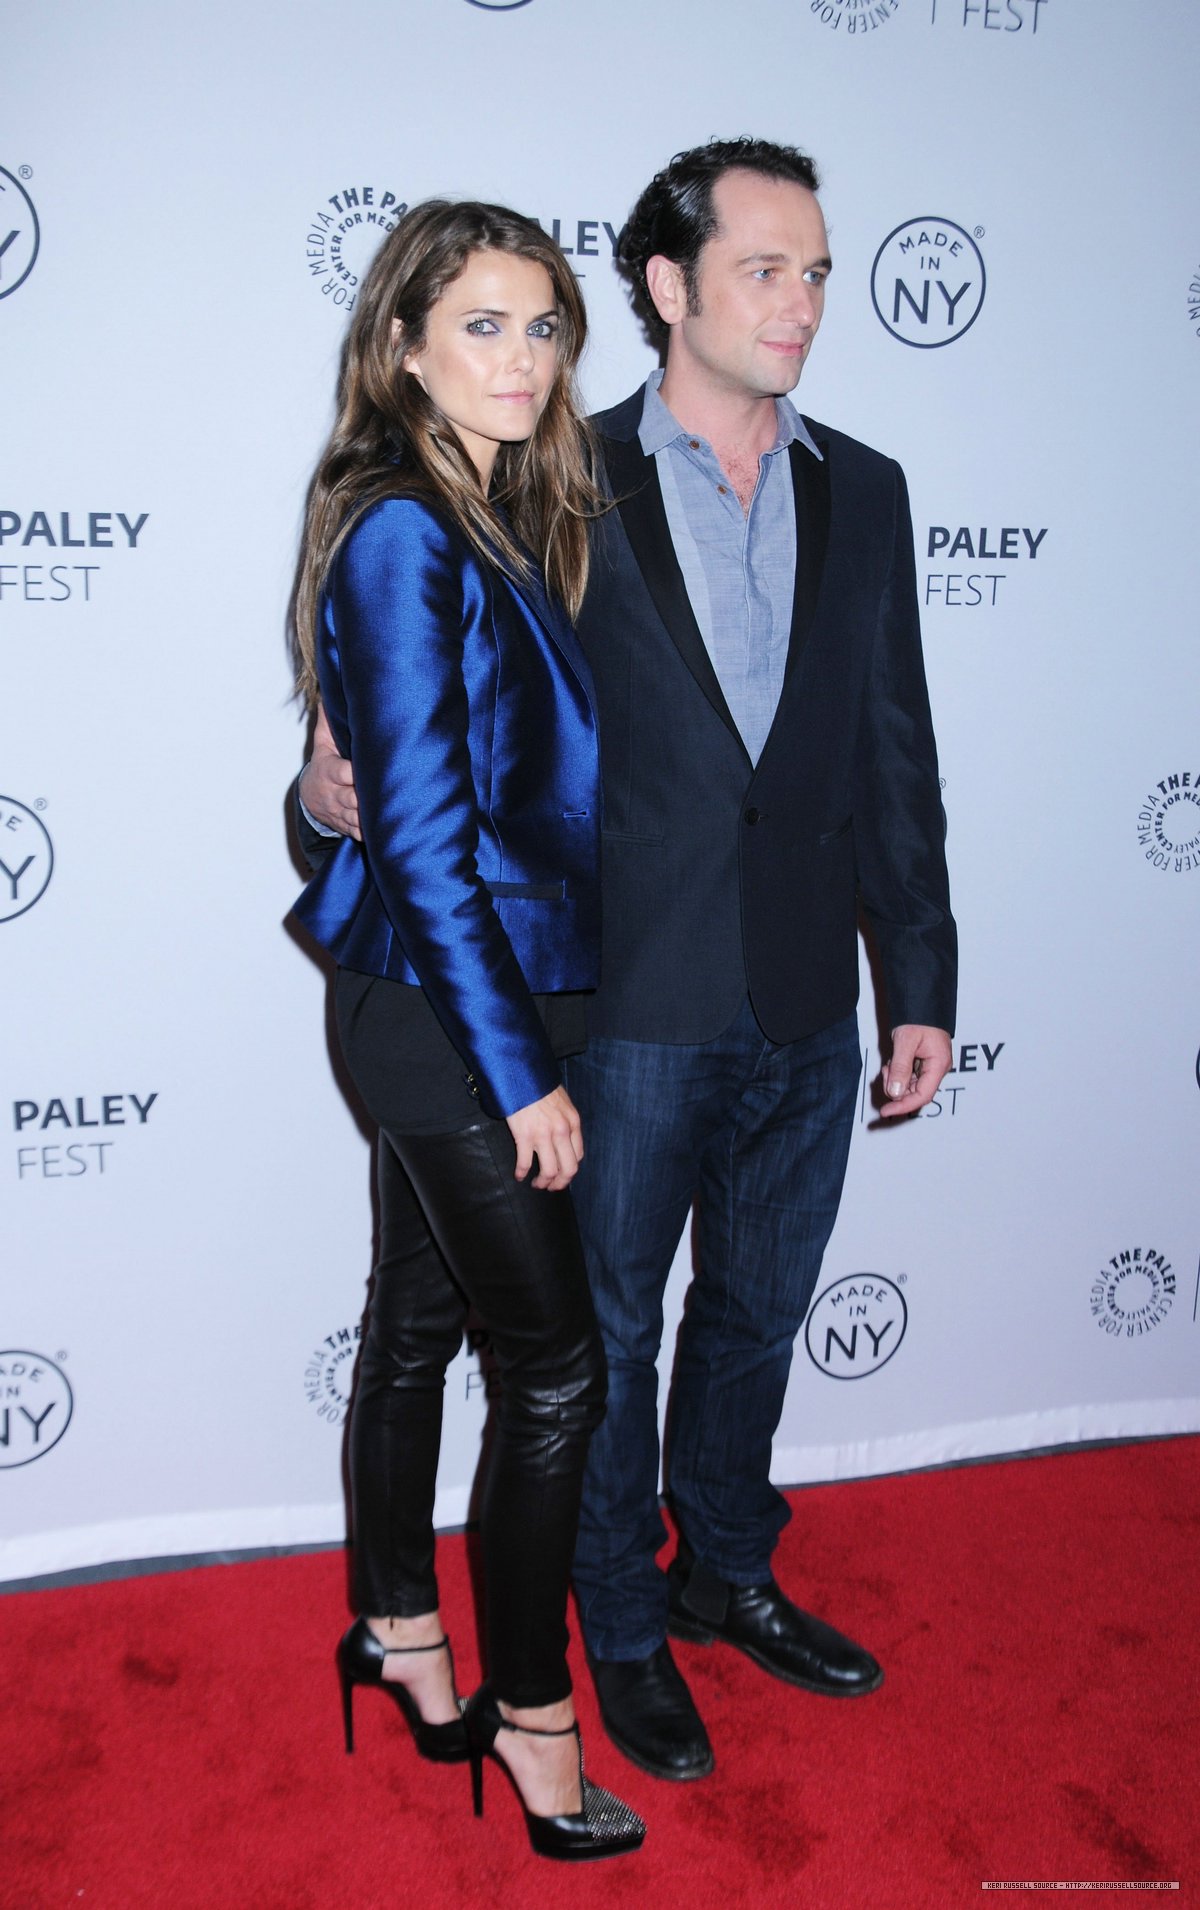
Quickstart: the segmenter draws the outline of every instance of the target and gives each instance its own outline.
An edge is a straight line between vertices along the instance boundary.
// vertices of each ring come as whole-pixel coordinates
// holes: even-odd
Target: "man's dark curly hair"
[[[635,301],[642,315],[659,335],[665,331],[646,286],[646,262],[659,253],[682,267],[690,312],[697,311],[697,267],[702,248],[719,226],[713,203],[713,186],[730,169],[742,169],[818,191],[820,182],[814,161],[796,148],[761,139],[744,138],[714,140],[676,155],[640,195],[618,240],[618,261],[633,282]]]

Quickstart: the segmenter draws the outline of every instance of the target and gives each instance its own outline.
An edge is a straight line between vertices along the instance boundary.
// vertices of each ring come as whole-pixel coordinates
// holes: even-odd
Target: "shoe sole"
[[[819,1682],[786,1671],[749,1645],[722,1636],[710,1630],[672,1616],[668,1620],[668,1636],[706,1647],[720,1642],[740,1651],[768,1673],[781,1681],[821,1696],[844,1698],[854,1698],[868,1695],[879,1689],[885,1680],[882,1668],[872,1681],[851,1687],[838,1686]]]
[[[601,1710],[601,1722],[608,1737],[621,1754],[644,1773],[667,1781],[684,1782],[694,1781],[711,1774],[715,1767],[715,1758],[710,1749],[705,1762],[683,1769],[658,1765],[649,1761],[633,1749],[610,1725]]]

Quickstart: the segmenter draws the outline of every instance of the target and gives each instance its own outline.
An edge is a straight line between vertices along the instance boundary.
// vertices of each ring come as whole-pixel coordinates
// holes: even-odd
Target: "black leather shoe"
[[[883,1681],[883,1671],[871,1654],[824,1622],[800,1609],[785,1595],[773,1578],[749,1589],[730,1585],[698,1563],[688,1567],[676,1560],[669,1569],[669,1634],[694,1643],[709,1644],[719,1640],[737,1647],[775,1677],[825,1696],[860,1696],[876,1690]]]
[[[686,1684],[673,1659],[666,1641],[644,1659],[624,1662],[589,1659],[603,1723],[612,1742],[634,1764],[651,1775],[683,1782],[702,1777],[714,1770],[714,1758],[709,1738]]]

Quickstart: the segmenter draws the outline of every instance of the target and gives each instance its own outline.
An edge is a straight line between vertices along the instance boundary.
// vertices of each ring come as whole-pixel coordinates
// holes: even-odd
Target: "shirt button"
[[[717,487],[719,494],[723,496],[728,494],[727,486],[720,484]]]
[[[757,807],[751,806],[745,813],[745,820],[747,824],[753,826],[759,822],[761,813]]]
[[[689,440],[690,449],[699,450],[701,442],[693,438]]]

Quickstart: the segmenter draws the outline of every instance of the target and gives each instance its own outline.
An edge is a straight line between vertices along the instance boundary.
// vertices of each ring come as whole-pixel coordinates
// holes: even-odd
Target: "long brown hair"
[[[586,311],[574,276],[558,245],[533,220],[494,204],[429,200],[407,211],[380,247],[360,291],[345,350],[337,419],[310,486],[296,594],[294,628],[298,692],[310,705],[316,700],[315,641],[321,593],[337,550],[350,528],[370,506],[387,496],[416,495],[442,507],[486,560],[499,561],[519,579],[528,571],[527,550],[541,563],[548,586],[574,617],[584,596],[588,563],[588,521],[604,504],[592,478],[591,440],[576,403],[573,377],[586,337]],[[557,309],[557,377],[531,438],[500,445],[489,499],[456,432],[401,361],[424,346],[428,314],[476,252],[499,251],[543,265],[551,280]],[[400,322],[402,341],[392,344],[393,319]],[[504,505],[511,531],[493,506]]]

